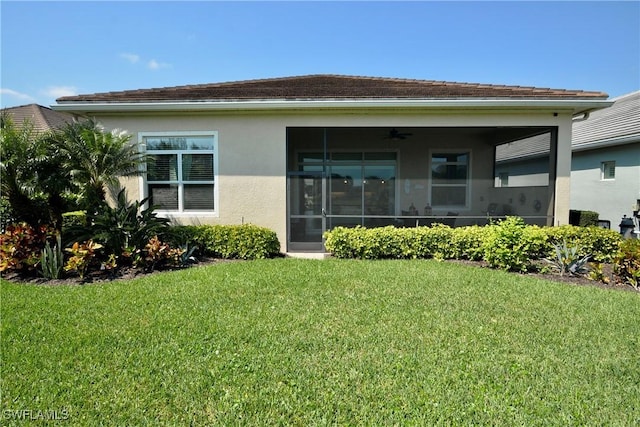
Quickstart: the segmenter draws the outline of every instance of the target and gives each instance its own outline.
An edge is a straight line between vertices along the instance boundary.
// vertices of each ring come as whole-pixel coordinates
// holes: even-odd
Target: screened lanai
[[[552,127],[402,127],[378,127],[287,127],[288,235],[289,250],[322,250],[322,233],[337,226],[353,226],[376,227],[392,225],[398,227],[429,226],[437,222],[452,226],[479,225],[510,215],[521,216],[528,224],[553,224],[556,130]],[[536,157],[531,162],[531,176],[524,179],[522,170],[527,171],[527,158],[519,160],[518,153],[525,150],[532,140],[544,140],[547,144],[536,142]]]

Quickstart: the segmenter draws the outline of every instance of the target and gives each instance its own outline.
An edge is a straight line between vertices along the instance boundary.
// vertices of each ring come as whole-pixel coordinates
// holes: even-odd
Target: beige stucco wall
[[[176,222],[200,224],[229,224],[252,223],[275,230],[285,251],[286,242],[286,127],[434,127],[438,126],[455,127],[488,126],[557,126],[559,143],[557,195],[555,205],[557,223],[568,222],[569,200],[571,112],[531,111],[519,112],[507,111],[475,112],[471,111],[423,112],[394,110],[381,112],[371,111],[314,112],[270,112],[238,113],[229,112],[157,114],[94,115],[108,129],[119,128],[128,131],[137,143],[139,132],[200,131],[217,131],[219,140],[218,153],[218,185],[219,191],[218,208],[215,216],[175,217]],[[140,178],[126,180],[127,191],[130,198],[142,199]],[[473,163],[474,173],[484,168],[492,168],[491,164]],[[485,184],[473,184],[493,186],[492,176]],[[467,142],[461,141],[460,147],[471,148]]]
[[[557,150],[556,169],[555,202],[556,223],[552,225],[561,225],[568,224],[569,219],[570,201],[570,191],[571,187],[570,183],[571,171],[571,149],[572,127],[572,117],[568,115],[558,118],[563,123],[558,127],[557,142],[558,146]]]

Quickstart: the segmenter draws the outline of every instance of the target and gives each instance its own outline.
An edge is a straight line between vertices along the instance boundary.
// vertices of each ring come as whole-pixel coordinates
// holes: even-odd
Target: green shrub
[[[26,223],[20,223],[7,226],[6,231],[0,235],[0,272],[7,271],[17,271],[34,270],[40,261],[42,251],[48,238],[53,235],[53,231],[50,227],[43,225],[37,228],[32,227]]]
[[[71,212],[67,212],[62,214],[62,218],[63,220],[62,225],[62,229],[63,235],[67,230],[79,227],[85,227],[87,219],[85,211],[73,211]]]
[[[280,244],[275,232],[268,229],[250,224],[242,225],[211,225],[189,226],[174,226],[169,228],[165,234],[166,239],[172,246],[181,247],[185,245],[196,245],[198,249],[198,254],[229,259],[262,259],[277,256],[280,250]]]
[[[357,251],[355,248],[355,234],[352,228],[340,227],[336,227],[331,230],[324,233],[325,242],[325,249],[337,258],[349,259],[358,258]]]
[[[12,211],[11,206],[7,198],[3,196],[0,196],[0,233],[4,233],[9,225],[16,222]]]
[[[171,245],[177,247],[182,247],[186,245],[189,245],[196,248],[195,252],[198,256],[203,254],[204,247],[201,243],[202,239],[201,234],[202,234],[203,226],[184,225],[177,225],[171,226],[164,233],[165,240]]]
[[[402,228],[389,227],[373,228],[369,229],[359,226],[353,228],[337,227],[325,233],[325,248],[334,256],[339,258],[379,259],[390,258],[420,258],[481,260],[484,253],[483,245],[488,231],[487,227],[474,226],[454,228],[441,224],[435,224],[430,227]]]
[[[599,215],[597,212],[585,210],[570,210],[569,222],[571,225],[583,227],[594,226],[598,226]]]
[[[72,241],[82,241],[93,240],[103,246],[105,255],[114,254],[117,258],[124,254],[129,255],[123,258],[131,258],[132,254],[141,251],[154,236],[162,236],[169,226],[169,220],[157,216],[152,207],[142,210],[141,208],[147,200],[128,202],[124,190],[118,194],[116,207],[101,205],[95,213],[87,214],[87,225],[69,227],[68,234]]]
[[[460,227],[452,229],[451,241],[450,244],[452,252],[452,258],[457,259],[465,259],[477,261],[483,259],[483,246],[487,233],[487,229],[482,226],[468,226],[466,227]]]
[[[548,237],[548,241],[547,256],[554,256],[555,252],[554,245],[558,245],[565,241],[570,242],[574,246],[579,247],[578,255],[582,257],[590,255],[592,259],[597,262],[612,262],[613,258],[617,252],[622,238],[618,232],[612,230],[595,227],[580,227],[569,225],[554,227],[545,227],[544,230]]]
[[[498,224],[489,226],[487,236],[483,246],[484,258],[491,267],[512,271],[525,272],[530,269],[532,260],[542,258],[545,253],[547,237],[544,231],[539,226],[527,226],[522,218],[516,217],[509,217]]]
[[[455,251],[451,244],[453,232],[452,228],[443,224],[433,224],[433,227],[420,227],[413,229],[416,238],[414,241],[414,250],[418,258],[433,258],[441,260],[453,258]]]
[[[430,227],[402,228],[386,227],[369,229],[359,226],[351,228],[337,227],[325,233],[325,248],[334,256],[338,258],[378,259],[389,258],[421,258],[485,260],[494,268],[525,272],[532,268],[533,261],[557,257],[555,247],[565,241],[580,249],[574,255],[582,259],[588,256],[593,260],[599,262],[611,262],[618,249],[621,238],[617,232],[596,227],[577,227],[573,226],[545,227],[526,225],[521,218],[510,217],[502,222],[488,226],[473,226],[453,228],[441,224]]]
[[[614,264],[614,273],[621,283],[628,284],[637,289],[640,287],[640,240],[636,239],[627,239],[621,242],[619,249],[613,260]]]

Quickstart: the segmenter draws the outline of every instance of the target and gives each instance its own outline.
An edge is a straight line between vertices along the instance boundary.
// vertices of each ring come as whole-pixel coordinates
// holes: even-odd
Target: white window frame
[[[433,210],[444,211],[444,210],[455,211],[470,211],[472,172],[472,149],[444,149],[433,149],[429,150],[428,170],[429,184],[429,192],[428,196],[429,204]],[[466,189],[465,195],[465,205],[434,205],[433,200],[433,191],[434,187],[440,188],[445,187],[460,187],[463,185],[453,184],[434,184],[433,181],[432,169],[433,157],[434,154],[465,154],[468,156],[467,169],[467,176],[465,185]]]
[[[178,184],[178,210],[157,209],[156,213],[161,216],[170,217],[219,217],[219,182],[218,147],[218,131],[210,130],[212,131],[169,131],[155,132],[147,131],[138,133],[138,141],[143,153],[150,153],[148,152],[167,154],[180,154],[184,153],[197,154],[212,154],[214,171],[213,182],[213,190],[214,210],[191,210],[185,211],[183,206],[184,204],[183,183]],[[155,150],[147,151],[145,139],[153,137],[190,137],[193,136],[213,137],[213,150]],[[144,199],[149,197],[146,169],[146,164],[143,164],[142,169],[143,172],[140,179],[140,193]],[[181,165],[180,155],[178,155],[178,161]]]
[[[604,161],[602,162],[601,163],[601,181],[615,181],[615,170],[616,162],[614,161]],[[613,176],[611,177],[607,175],[610,175],[611,168],[613,168]]]

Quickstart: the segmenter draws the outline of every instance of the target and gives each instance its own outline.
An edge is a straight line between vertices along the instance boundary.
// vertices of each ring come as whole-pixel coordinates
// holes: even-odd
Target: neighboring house
[[[611,105],[605,93],[583,91],[416,80],[325,75],[305,76],[79,95],[59,98],[54,110],[95,117],[107,128],[126,129],[151,157],[144,177],[124,181],[130,198],[148,197],[161,213],[181,223],[235,224],[249,222],[276,230],[285,251],[323,251],[322,232],[336,226],[426,224],[436,221],[459,224],[485,224],[489,215],[515,214],[537,224],[563,224],[568,222],[571,156],[571,119]],[[546,157],[546,181],[520,187],[496,186],[496,155],[505,145],[540,135],[548,135],[549,152]]]
[[[613,106],[591,113],[587,120],[574,123],[573,127],[572,148],[571,196],[570,207],[574,209],[597,211],[601,219],[610,221],[612,229],[618,229],[622,216],[632,217],[634,210],[639,210],[640,204],[640,90],[614,99]]]
[[[1,112],[8,114],[16,125],[20,126],[26,121],[31,124],[36,132],[44,132],[61,128],[66,124],[73,120],[73,116],[67,113],[55,111],[49,108],[36,104],[30,104],[21,106],[4,108]]]

